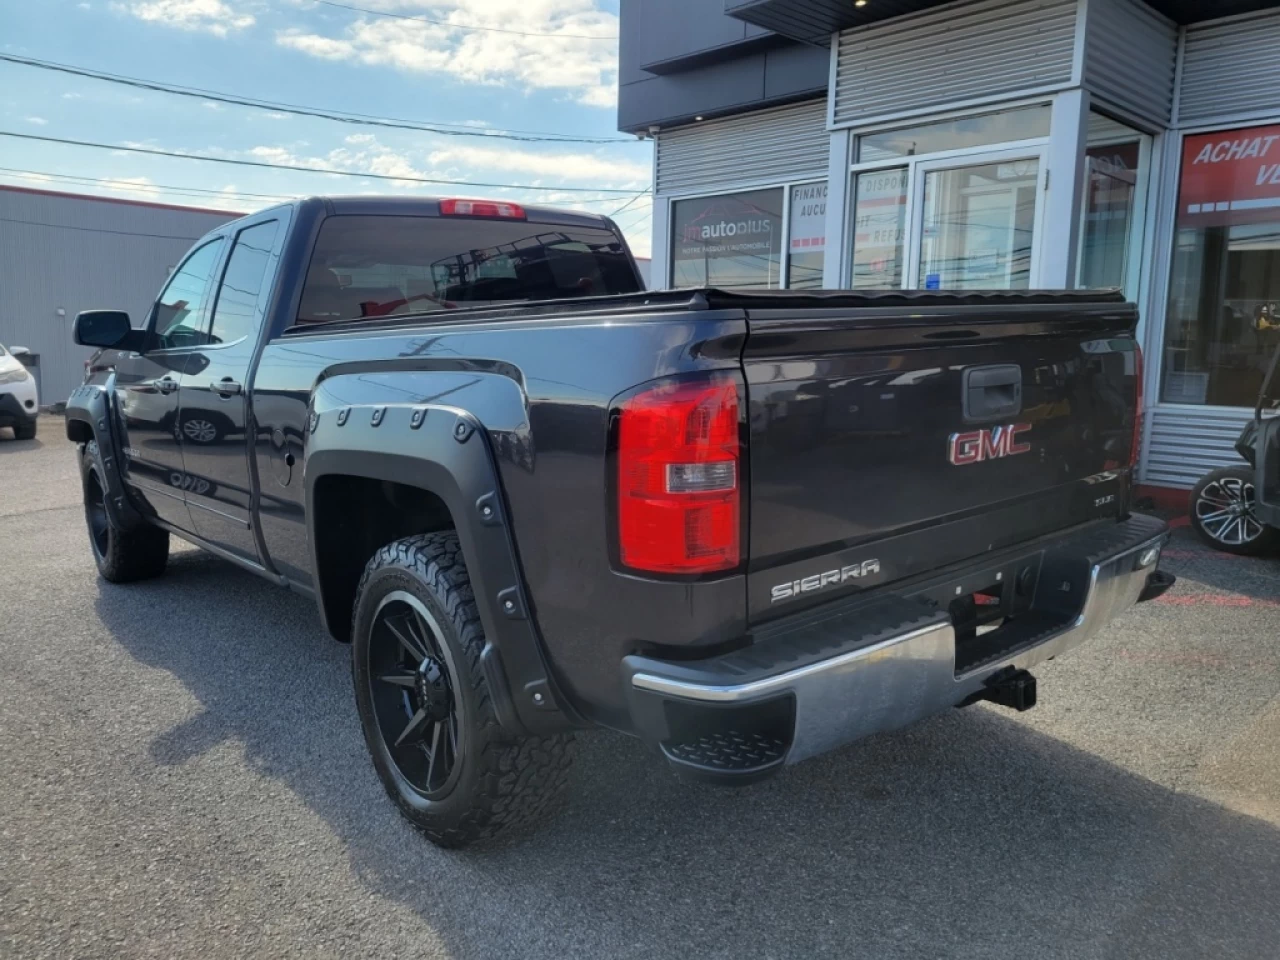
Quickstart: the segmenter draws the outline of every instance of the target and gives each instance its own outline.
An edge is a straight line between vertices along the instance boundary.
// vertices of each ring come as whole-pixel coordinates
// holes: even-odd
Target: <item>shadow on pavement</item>
[[[203,704],[203,712],[157,739],[150,748],[157,765],[179,764],[229,738],[242,742],[257,770],[286,784],[345,841],[356,874],[371,891],[403,903],[443,936],[456,957],[735,957],[1258,957],[1273,954],[1280,935],[1280,835],[1267,824],[1152,783],[984,708],[956,712],[798,766],[772,781],[736,792],[683,784],[638,743],[615,734],[585,734],[567,810],[534,833],[461,853],[440,852],[407,827],[386,800],[366,758],[352,704],[346,648],[322,636],[313,605],[212,558],[185,553],[162,580],[126,588],[103,585],[96,609],[115,637],[138,660],[176,675]]]
[[[1185,580],[1175,590],[1174,596],[1199,596],[1209,592],[1219,591],[1251,600],[1280,605],[1280,552],[1256,557],[1233,555],[1210,547],[1186,525],[1174,530],[1161,566]],[[1216,601],[1231,606],[1231,600]]]

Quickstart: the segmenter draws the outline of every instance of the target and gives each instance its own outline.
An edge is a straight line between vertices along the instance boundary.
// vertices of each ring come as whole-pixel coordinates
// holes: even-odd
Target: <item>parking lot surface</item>
[[[393,811],[367,761],[351,698],[347,648],[323,636],[313,604],[177,542],[167,575],[153,582],[115,587],[96,577],[83,524],[75,453],[56,418],[43,418],[39,440],[0,444],[0,957],[758,957],[1173,958],[1276,957],[1280,942],[1280,561],[1215,555],[1179,528],[1163,565],[1181,577],[1171,594],[1133,612],[1084,650],[1039,669],[1041,705],[1021,716],[985,705],[954,712],[800,765],[767,783],[734,792],[682,783],[639,743],[615,734],[584,734],[566,807],[538,831],[463,852],[441,852],[418,836]]]

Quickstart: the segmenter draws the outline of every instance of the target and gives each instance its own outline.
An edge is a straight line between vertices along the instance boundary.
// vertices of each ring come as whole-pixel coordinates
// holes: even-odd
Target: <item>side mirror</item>
[[[23,346],[12,346],[8,348],[8,352],[15,358],[21,358],[30,356],[30,349]]]
[[[125,342],[133,331],[129,315],[125,312],[112,310],[92,310],[80,312],[76,318],[74,328],[74,343],[84,346],[106,348],[126,348]]]

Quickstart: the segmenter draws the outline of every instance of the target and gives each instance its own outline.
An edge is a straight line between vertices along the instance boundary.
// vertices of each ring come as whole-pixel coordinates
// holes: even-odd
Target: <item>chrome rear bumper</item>
[[[1144,597],[1162,593],[1173,579],[1155,572],[1169,530],[1161,520],[1136,516],[1114,527],[1047,547],[1038,553],[1040,577],[1031,614],[1000,628],[1008,644],[979,663],[957,669],[957,636],[947,611],[913,596],[884,597],[865,607],[820,620],[733,654],[690,665],[629,656],[624,665],[633,718],[641,735],[658,743],[675,763],[697,768],[705,759],[731,779],[738,766],[750,778],[875,733],[895,729],[979,696],[993,680],[1073,650]],[[824,645],[831,655],[814,655]]]

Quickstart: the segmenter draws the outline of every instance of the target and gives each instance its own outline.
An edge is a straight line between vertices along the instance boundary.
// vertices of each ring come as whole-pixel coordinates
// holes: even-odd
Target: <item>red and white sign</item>
[[[792,253],[825,248],[825,216],[828,187],[826,182],[794,186],[791,193],[789,246]]]
[[[1280,126],[1273,125],[1232,130],[1185,137],[1184,141],[1178,213],[1178,226],[1206,227],[1280,220]]]

